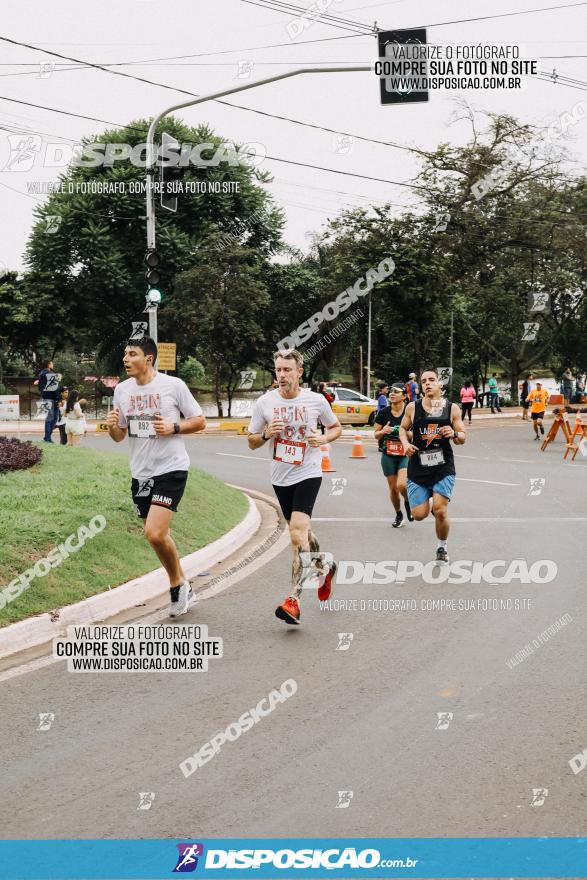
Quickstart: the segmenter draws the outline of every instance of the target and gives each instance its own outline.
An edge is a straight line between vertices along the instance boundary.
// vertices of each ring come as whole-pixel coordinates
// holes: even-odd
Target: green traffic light
[[[146,297],[148,302],[157,304],[161,303],[162,299],[163,299],[163,295],[162,291],[156,288],[151,288],[147,293]]]

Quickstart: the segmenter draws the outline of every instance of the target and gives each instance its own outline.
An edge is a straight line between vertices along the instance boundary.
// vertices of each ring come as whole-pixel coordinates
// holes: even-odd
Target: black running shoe
[[[446,549],[442,547],[438,547],[436,553],[436,563],[439,565],[447,565],[449,562],[449,557]]]
[[[414,519],[414,518],[412,514],[410,505],[407,499],[406,499],[404,503],[404,505],[408,521],[413,523]]]
[[[540,426],[540,431],[543,436],[545,432],[544,429],[544,428],[541,424]]]
[[[392,528],[397,528],[402,527],[404,518],[402,513],[400,512],[402,511],[397,511],[395,519],[392,524]]]

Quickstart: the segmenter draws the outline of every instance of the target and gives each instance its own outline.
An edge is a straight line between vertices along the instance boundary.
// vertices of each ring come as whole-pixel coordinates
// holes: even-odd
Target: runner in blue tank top
[[[444,399],[442,395],[442,387],[436,370],[428,369],[421,374],[422,399],[408,404],[400,428],[400,437],[405,453],[408,457],[408,498],[413,516],[418,521],[425,520],[430,513],[430,499],[431,499],[438,543],[436,558],[437,564],[448,564],[447,542],[450,526],[448,514],[448,504],[451,498],[455,481],[454,458],[451,441],[458,445],[464,445],[466,436],[459,406]],[[408,430],[413,432],[412,443],[408,437]]]

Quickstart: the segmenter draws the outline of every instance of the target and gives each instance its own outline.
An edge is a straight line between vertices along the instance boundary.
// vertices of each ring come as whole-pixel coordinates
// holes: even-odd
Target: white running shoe
[[[169,610],[169,617],[177,617],[187,612],[192,604],[196,601],[196,597],[192,591],[190,584],[185,581],[181,586],[172,588],[170,590],[171,602]]]

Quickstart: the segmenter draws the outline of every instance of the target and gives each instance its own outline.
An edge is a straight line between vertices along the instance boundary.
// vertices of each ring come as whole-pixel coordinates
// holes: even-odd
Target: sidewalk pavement
[[[18,421],[0,420],[0,435],[7,434],[23,434],[42,435],[44,431],[44,420],[29,420],[22,419]],[[209,419],[204,433],[212,434],[227,431],[234,431],[245,434],[250,418],[224,418],[222,419]],[[521,407],[512,407],[504,408],[501,413],[492,414],[489,408],[482,407],[473,410],[473,422],[480,419],[487,420],[495,420],[501,418],[511,419],[520,418],[523,411]],[[105,424],[103,420],[87,419],[88,433],[105,432]],[[356,429],[344,425],[344,433],[349,432],[353,433]],[[54,442],[58,443],[58,432],[53,432]]]

